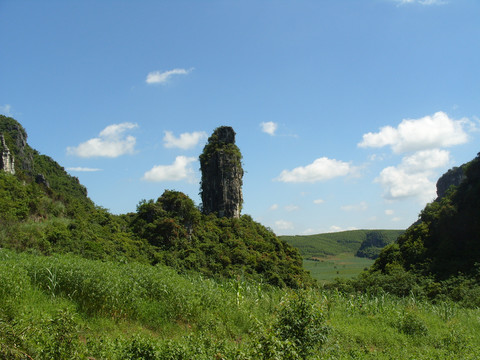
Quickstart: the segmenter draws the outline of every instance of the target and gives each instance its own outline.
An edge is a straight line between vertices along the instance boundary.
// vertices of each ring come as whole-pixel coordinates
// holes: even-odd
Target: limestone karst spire
[[[220,217],[236,218],[240,217],[241,208],[243,203],[242,186],[243,171],[241,163],[242,156],[239,149],[235,144],[235,133],[232,127],[226,126],[222,126],[214,130],[200,157],[200,163],[202,175],[201,187],[202,209],[205,214],[215,213]]]

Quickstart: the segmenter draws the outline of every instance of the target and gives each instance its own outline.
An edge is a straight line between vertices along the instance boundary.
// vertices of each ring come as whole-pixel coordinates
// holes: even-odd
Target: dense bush
[[[302,268],[302,258],[296,249],[277,238],[275,234],[246,215],[237,218],[219,218],[214,215],[203,215],[194,205],[193,201],[181,192],[167,190],[157,201],[142,201],[137,208],[137,213],[132,215],[131,228],[133,233],[155,247],[155,258],[158,262],[175,268],[180,271],[198,271],[205,275],[215,277],[243,277],[261,279],[273,285],[297,288],[312,284],[313,280]]]

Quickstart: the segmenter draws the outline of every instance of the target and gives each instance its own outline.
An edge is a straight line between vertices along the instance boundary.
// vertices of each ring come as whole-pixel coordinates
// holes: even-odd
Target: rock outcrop
[[[459,167],[455,167],[449,170],[439,178],[436,184],[437,199],[435,200],[437,201],[444,197],[447,191],[452,185],[456,186],[460,185],[461,182],[466,179],[463,168],[464,164]]]
[[[213,213],[221,217],[236,218],[240,217],[243,200],[242,192],[243,176],[243,171],[241,162],[242,156],[239,149],[235,144],[235,133],[232,127],[223,126],[216,129],[210,137],[200,157],[200,163],[202,175],[201,187],[202,209],[203,213],[208,214]]]
[[[0,169],[6,172],[11,174],[15,174],[15,166],[14,159],[11,153],[9,148],[8,148],[3,134],[0,134],[1,146],[1,152],[0,165]]]
[[[0,133],[2,134],[5,141],[8,145],[10,153],[14,158],[16,170],[22,171],[30,175],[33,175],[34,162],[33,157],[35,152],[27,145],[27,134],[24,128],[13,118],[0,115]]]

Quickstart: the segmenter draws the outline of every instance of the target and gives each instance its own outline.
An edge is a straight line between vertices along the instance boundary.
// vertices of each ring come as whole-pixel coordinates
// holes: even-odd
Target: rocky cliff
[[[15,174],[15,168],[14,159],[10,152],[9,148],[6,144],[3,134],[0,134],[0,150],[1,154],[0,163],[0,170],[2,170],[8,173]]]
[[[80,184],[78,179],[69,175],[62,166],[49,157],[41,154],[36,150],[30,147],[27,142],[27,133],[21,124],[11,117],[0,115],[0,169],[14,174],[19,178],[28,182],[31,181],[41,184],[56,191],[63,196],[73,196],[91,205],[91,200],[86,198],[87,194],[86,188]]]
[[[455,167],[449,170],[439,178],[436,184],[437,192],[437,197],[436,201],[438,201],[445,196],[446,192],[452,185],[456,186],[460,185],[462,181],[466,179],[463,168],[465,164],[459,167]]]
[[[23,171],[29,174],[33,173],[33,167],[34,159],[33,161],[34,151],[27,145],[27,134],[25,130],[15,119],[1,115],[0,116],[0,132],[3,136],[2,148],[2,152],[4,152],[5,147],[9,150],[10,154],[14,159],[15,165],[15,169]]]
[[[243,203],[242,188],[243,169],[241,163],[242,156],[239,149],[235,144],[235,133],[232,127],[223,126],[216,129],[210,137],[200,157],[200,163],[202,175],[201,187],[202,209],[205,214],[215,213],[220,217],[236,218],[240,217],[241,208]]]

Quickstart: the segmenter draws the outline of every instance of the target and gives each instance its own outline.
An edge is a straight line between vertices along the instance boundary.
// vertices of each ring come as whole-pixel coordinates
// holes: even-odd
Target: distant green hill
[[[373,235],[378,235],[389,242],[394,242],[405,230],[352,230],[348,231],[312,235],[296,236],[279,236],[280,239],[299,249],[301,255],[305,258],[311,258],[337,255],[343,253],[356,253],[367,239]]]

